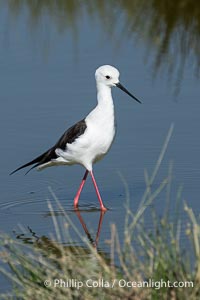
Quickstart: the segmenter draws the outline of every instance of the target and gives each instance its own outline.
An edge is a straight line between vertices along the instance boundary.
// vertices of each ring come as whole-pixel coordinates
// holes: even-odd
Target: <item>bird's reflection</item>
[[[97,248],[100,235],[103,219],[106,212],[107,211],[100,211],[99,221],[98,223],[98,227],[96,232],[96,236],[94,240],[88,230],[86,225],[82,217],[79,209],[76,209],[75,212],[81,224],[88,239],[95,248]]]

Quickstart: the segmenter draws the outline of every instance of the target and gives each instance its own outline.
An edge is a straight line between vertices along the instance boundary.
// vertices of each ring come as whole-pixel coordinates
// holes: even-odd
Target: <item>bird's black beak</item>
[[[140,103],[142,102],[134,96],[120,83],[116,83],[116,86],[120,89],[126,93],[135,100]]]

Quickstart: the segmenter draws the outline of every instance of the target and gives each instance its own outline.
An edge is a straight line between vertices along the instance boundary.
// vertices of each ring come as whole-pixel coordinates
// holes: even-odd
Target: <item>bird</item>
[[[114,139],[116,131],[115,124],[115,118],[114,105],[111,91],[112,87],[117,87],[127,94],[139,103],[142,102],[132,94],[120,83],[119,78],[120,74],[117,68],[110,65],[104,65],[97,68],[95,74],[97,93],[97,104],[86,117],[67,129],[55,144],[45,152],[29,162],[19,167],[10,173],[11,175],[20,170],[29,166],[32,166],[26,174],[33,169],[41,170],[51,166],[79,164],[85,168],[85,172],[80,185],[74,199],[74,208],[78,209],[79,198],[87,178],[89,173],[90,174],[96,193],[100,206],[101,211],[106,211],[107,209],[104,204],[95,179],[93,171],[93,164],[101,160],[109,151]]]

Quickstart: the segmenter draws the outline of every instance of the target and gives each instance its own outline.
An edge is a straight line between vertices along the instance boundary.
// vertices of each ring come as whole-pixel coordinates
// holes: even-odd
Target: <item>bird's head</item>
[[[117,87],[122,90],[135,100],[140,103],[142,102],[139,100],[134,96],[120,83],[119,78],[120,74],[118,70],[114,67],[109,65],[103,65],[96,70],[95,75],[97,85],[102,85],[110,87]]]
[[[119,81],[119,76],[120,74],[118,70],[112,66],[108,65],[103,65],[96,70],[95,75],[95,76],[97,83],[100,83],[110,87],[116,86],[116,85]]]

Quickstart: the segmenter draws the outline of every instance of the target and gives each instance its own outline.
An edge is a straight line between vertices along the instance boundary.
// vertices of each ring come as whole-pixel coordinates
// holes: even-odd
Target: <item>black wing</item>
[[[72,143],[81,135],[83,134],[87,127],[86,124],[85,119],[83,119],[68,129],[61,137],[55,145],[44,153],[33,160],[21,166],[9,174],[11,175],[20,170],[31,165],[34,165],[27,173],[32,169],[38,166],[48,162],[58,157],[55,152],[56,149],[59,148],[63,150],[65,150],[66,146],[67,143],[71,144]]]

